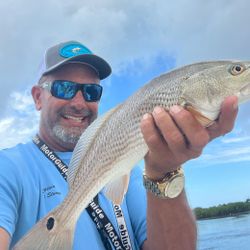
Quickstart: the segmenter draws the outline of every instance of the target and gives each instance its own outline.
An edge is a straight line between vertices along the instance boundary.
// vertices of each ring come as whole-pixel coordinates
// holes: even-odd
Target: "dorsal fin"
[[[120,105],[118,105],[118,106],[108,111],[104,114],[95,120],[84,132],[81,136],[73,152],[73,153],[69,166],[69,168],[67,180],[69,184],[70,188],[72,186],[76,175],[80,166],[79,162],[82,158],[83,159],[88,151],[92,141],[95,137],[100,128],[101,128],[107,119],[117,110]]]

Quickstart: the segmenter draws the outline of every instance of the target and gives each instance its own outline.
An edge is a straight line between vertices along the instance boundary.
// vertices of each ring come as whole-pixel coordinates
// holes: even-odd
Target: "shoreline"
[[[199,219],[196,218],[196,221],[209,220],[213,219],[217,219],[231,217],[235,217],[237,216],[246,214],[250,214],[250,211],[243,211],[245,212],[231,213],[227,215],[219,216],[208,217]]]

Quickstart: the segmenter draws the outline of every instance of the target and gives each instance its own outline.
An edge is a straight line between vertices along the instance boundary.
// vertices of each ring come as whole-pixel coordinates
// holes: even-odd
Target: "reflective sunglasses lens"
[[[91,102],[95,102],[100,100],[102,93],[102,86],[95,84],[85,84],[87,85],[82,85],[84,86],[83,90],[83,94],[86,101]]]
[[[51,90],[52,95],[56,97],[61,99],[65,99],[67,100],[71,99],[75,96],[77,89],[77,88],[76,84],[72,83],[72,82],[56,80],[56,81],[53,82]]]

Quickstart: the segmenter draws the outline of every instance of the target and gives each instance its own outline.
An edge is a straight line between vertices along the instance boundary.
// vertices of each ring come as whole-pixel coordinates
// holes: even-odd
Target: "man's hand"
[[[174,170],[179,166],[190,159],[197,158],[201,154],[203,149],[209,141],[219,136],[226,134],[232,130],[238,109],[237,106],[237,97],[233,96],[226,98],[222,105],[221,113],[217,121],[207,128],[204,128],[194,117],[190,112],[179,106],[174,106],[170,108],[169,113],[162,108],[158,107],[154,109],[153,113],[144,115],[141,124],[141,129],[145,140],[149,148],[149,151],[145,157],[145,169],[148,176],[153,179],[160,179],[164,177],[167,172]]]
[[[204,128],[194,117],[190,112],[178,106],[172,107],[169,112],[159,107],[154,110],[152,114],[146,114],[141,123],[141,129],[145,140],[150,150],[145,157],[145,168],[147,176],[153,179],[158,180],[163,178],[167,172],[177,169],[180,165],[189,160],[197,157],[201,154],[203,149],[209,141],[232,130],[237,113],[237,98],[232,96],[227,98],[223,103],[220,116],[216,122],[208,128]],[[182,250],[192,250],[196,249],[197,235],[195,219],[186,199],[184,190],[178,197],[171,199],[161,199],[155,196],[151,193],[147,191],[147,239],[143,242],[142,250],[165,250],[169,249]]]

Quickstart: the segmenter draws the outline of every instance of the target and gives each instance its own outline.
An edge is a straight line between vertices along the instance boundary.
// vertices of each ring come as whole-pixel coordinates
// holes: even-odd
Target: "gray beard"
[[[72,144],[76,145],[80,137],[83,132],[83,129],[81,128],[74,127],[65,129],[65,128],[58,124],[54,126],[52,130],[53,133],[58,139],[67,144]]]

